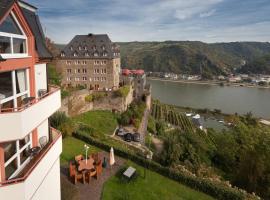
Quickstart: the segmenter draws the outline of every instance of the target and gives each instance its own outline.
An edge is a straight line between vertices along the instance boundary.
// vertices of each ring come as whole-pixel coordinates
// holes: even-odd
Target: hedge
[[[165,167],[154,161],[145,159],[141,156],[122,150],[118,147],[113,146],[115,154],[121,157],[125,158],[145,167],[162,175],[185,185],[189,186],[189,187],[207,194],[217,199],[222,200],[239,200],[246,199],[247,195],[240,191],[236,189],[214,183],[208,180],[186,174],[183,172],[176,171],[176,170]],[[84,134],[78,134],[78,133],[73,136],[88,143],[104,150],[108,152],[110,151],[111,145],[105,144],[98,140]]]

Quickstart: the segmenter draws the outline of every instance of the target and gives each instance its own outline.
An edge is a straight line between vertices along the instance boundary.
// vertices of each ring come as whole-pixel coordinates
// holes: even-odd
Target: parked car
[[[124,136],[124,140],[127,142],[131,142],[133,137],[132,138],[132,133],[126,133]]]
[[[126,134],[123,128],[119,128],[117,131],[117,135],[122,137],[123,136]]]
[[[133,141],[136,142],[140,142],[140,134],[138,133],[134,133],[133,136]]]

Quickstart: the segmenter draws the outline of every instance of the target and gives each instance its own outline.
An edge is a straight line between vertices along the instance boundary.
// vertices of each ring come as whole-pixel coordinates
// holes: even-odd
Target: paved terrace
[[[116,161],[115,165],[111,168],[110,169],[109,162],[107,168],[105,169],[103,168],[102,174],[98,179],[92,178],[89,185],[87,181],[84,185],[79,180],[78,182],[74,187],[78,188],[79,193],[79,197],[76,197],[76,200],[78,199],[83,200],[90,200],[88,199],[95,200],[100,200],[103,188],[103,184],[112,176],[114,176],[121,167],[124,166],[125,161],[119,157],[115,156],[115,161]],[[61,166],[61,178],[66,180],[73,184],[73,183],[69,178],[69,170],[68,166]],[[105,152],[98,153],[103,162],[104,155],[107,159],[108,163],[109,161],[109,153]]]

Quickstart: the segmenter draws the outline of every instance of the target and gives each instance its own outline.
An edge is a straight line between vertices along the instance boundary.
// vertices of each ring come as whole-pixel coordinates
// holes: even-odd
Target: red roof
[[[145,73],[144,70],[140,69],[136,70],[123,69],[122,72],[122,74],[127,76],[132,74],[135,75],[143,75]]]
[[[122,74],[127,76],[131,74],[130,70],[128,69],[122,69]]]

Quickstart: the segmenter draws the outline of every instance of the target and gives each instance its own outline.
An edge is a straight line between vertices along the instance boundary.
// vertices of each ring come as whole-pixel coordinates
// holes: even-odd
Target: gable
[[[14,18],[11,14],[9,14],[0,25],[0,32],[10,33],[19,35],[23,35],[23,34],[19,27]]]

